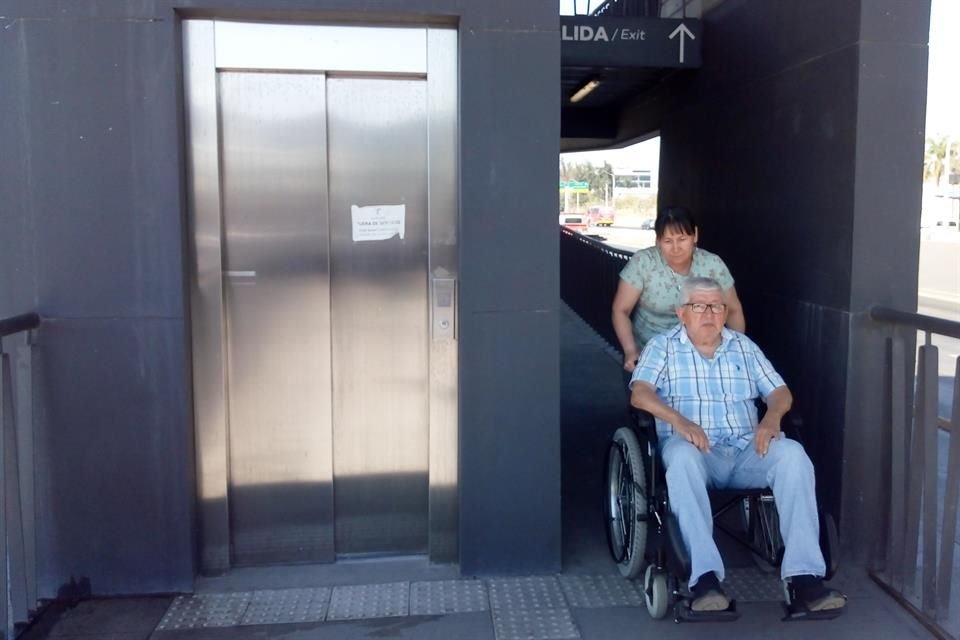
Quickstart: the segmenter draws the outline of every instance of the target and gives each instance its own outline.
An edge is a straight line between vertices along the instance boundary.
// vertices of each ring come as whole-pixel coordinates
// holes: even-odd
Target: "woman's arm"
[[[611,318],[613,327],[624,354],[623,368],[629,372],[633,372],[639,353],[633,333],[631,315],[640,298],[642,291],[621,279],[612,305]]]
[[[728,312],[726,324],[730,328],[741,333],[745,333],[745,319],[742,306],[737,294],[734,286],[724,291],[724,297]]]

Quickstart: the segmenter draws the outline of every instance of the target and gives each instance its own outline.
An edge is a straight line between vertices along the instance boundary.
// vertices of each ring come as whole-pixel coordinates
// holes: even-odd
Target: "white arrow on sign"
[[[684,45],[685,43],[684,36],[690,37],[692,41],[696,39],[693,33],[682,23],[669,35],[669,39],[672,39],[679,34],[680,36],[679,41],[680,45],[679,56],[679,61],[682,65],[684,62]]]

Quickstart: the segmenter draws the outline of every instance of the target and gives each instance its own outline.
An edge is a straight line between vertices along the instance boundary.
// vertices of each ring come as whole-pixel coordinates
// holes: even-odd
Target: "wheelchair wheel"
[[[757,567],[765,573],[778,573],[784,551],[784,545],[780,530],[779,515],[772,496],[765,495],[744,499],[744,510],[746,514],[747,529],[753,550],[752,556]]]
[[[636,578],[643,568],[647,531],[646,516],[647,508],[644,467],[639,443],[631,428],[625,427],[616,431],[608,453],[605,489],[605,513],[607,520],[607,533],[610,549],[622,575],[630,579]]]
[[[838,568],[839,552],[839,541],[836,523],[832,515],[822,510],[819,511],[820,527],[820,546],[824,557],[826,568],[825,580],[829,580],[833,578]]]
[[[666,615],[670,602],[670,591],[666,573],[658,569],[651,563],[646,570],[643,583],[645,605],[652,619],[661,619]]]

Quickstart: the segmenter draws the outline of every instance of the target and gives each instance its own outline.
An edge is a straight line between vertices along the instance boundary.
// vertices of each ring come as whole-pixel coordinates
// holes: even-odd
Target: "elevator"
[[[439,563],[457,559],[457,31],[447,26],[384,26],[270,23],[188,18],[183,24],[194,409],[201,568],[208,573],[241,566],[333,561],[355,557],[424,555]]]

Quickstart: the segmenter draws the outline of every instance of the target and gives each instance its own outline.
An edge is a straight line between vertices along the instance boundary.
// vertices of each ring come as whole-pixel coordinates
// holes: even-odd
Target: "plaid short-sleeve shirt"
[[[673,328],[651,339],[642,352],[630,382],[643,381],[655,387],[658,396],[668,405],[703,428],[711,445],[731,445],[743,449],[752,441],[758,420],[755,398],[765,398],[775,389],[786,384],[755,343],[743,334],[726,328],[721,331],[721,342],[712,359],[707,359],[695,349],[681,323]],[[657,418],[657,432],[660,437],[667,437],[675,431],[670,424]]]

